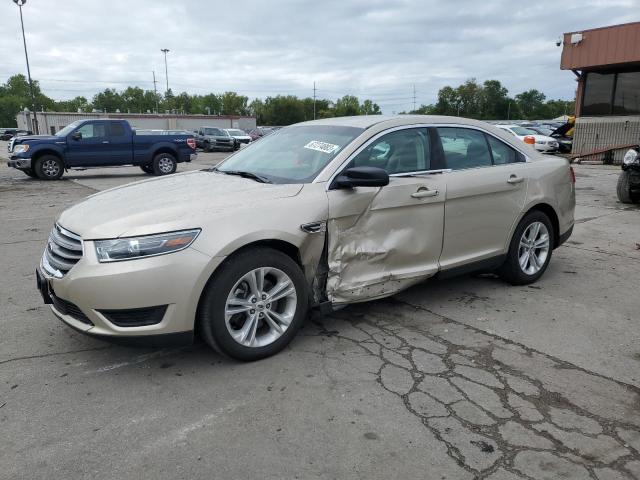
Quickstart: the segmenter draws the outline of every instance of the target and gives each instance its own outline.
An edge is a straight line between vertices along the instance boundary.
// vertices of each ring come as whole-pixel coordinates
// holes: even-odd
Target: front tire
[[[199,305],[198,318],[200,331],[206,343],[219,352],[240,361],[253,361],[273,355],[282,350],[294,337],[305,319],[308,303],[305,278],[300,267],[287,254],[268,248],[256,248],[238,253],[222,265],[207,284]]]
[[[619,201],[627,204],[636,203],[640,200],[639,198],[635,198],[631,190],[631,175],[629,171],[622,171],[619,176],[616,190]]]
[[[56,180],[62,177],[64,170],[64,165],[61,159],[53,155],[43,155],[42,157],[38,158],[35,164],[35,173],[40,180]]]
[[[177,162],[174,156],[168,153],[160,153],[154,157],[152,165],[153,170],[153,174],[157,176],[173,174],[177,168]]]
[[[528,213],[519,223],[512,238],[506,260],[497,273],[506,281],[514,285],[526,285],[537,281],[543,274],[547,268],[551,258],[554,245],[554,229],[547,215],[540,211],[535,210]]]

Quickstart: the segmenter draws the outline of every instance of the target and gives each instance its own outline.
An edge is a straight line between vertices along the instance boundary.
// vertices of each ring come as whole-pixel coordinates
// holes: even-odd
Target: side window
[[[114,137],[124,136],[125,135],[125,131],[124,127],[121,123],[115,122],[113,122],[109,124],[109,136]]]
[[[87,139],[105,137],[106,135],[105,129],[105,124],[101,122],[97,123],[89,123],[85,124],[78,129],[77,128],[77,132],[81,133],[83,139]]]
[[[523,155],[501,141],[487,134],[486,137],[491,149],[494,164],[499,165],[520,162],[524,162],[525,160]]]
[[[370,166],[384,169],[390,174],[413,172],[428,170],[431,168],[431,148],[428,130],[424,127],[400,130],[384,135],[369,145],[350,162],[350,167]]]
[[[447,127],[439,127],[437,130],[441,140],[445,158],[446,168],[455,170],[488,166],[492,165],[491,154],[485,136],[482,132],[475,130],[463,128]]]

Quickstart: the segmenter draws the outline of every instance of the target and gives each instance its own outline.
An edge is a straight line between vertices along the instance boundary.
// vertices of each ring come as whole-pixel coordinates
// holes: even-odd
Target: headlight
[[[626,165],[630,165],[638,161],[638,153],[635,149],[631,149],[626,152],[626,153],[623,159],[623,163]]]
[[[191,245],[200,232],[200,229],[189,230],[165,233],[161,234],[145,236],[123,238],[95,241],[95,246],[98,259],[101,263],[127,260],[173,253],[184,249]]]
[[[24,153],[28,151],[29,149],[29,144],[17,144],[19,145],[15,145],[13,151],[15,153]]]

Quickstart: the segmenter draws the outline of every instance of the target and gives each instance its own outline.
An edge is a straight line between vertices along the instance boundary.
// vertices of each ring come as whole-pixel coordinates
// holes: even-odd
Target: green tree
[[[346,95],[339,99],[338,99],[335,105],[335,116],[339,117],[342,116],[351,116],[360,115],[360,106],[358,98],[354,96],[350,95]]]
[[[473,77],[461,85],[456,90],[456,96],[458,104],[457,115],[472,118],[478,118],[482,117],[481,106],[482,88]]]
[[[239,95],[235,92],[228,91],[221,95],[221,101],[222,102],[221,113],[224,115],[246,115],[248,112],[248,97]]]
[[[449,86],[445,86],[438,91],[438,98],[434,111],[435,114],[444,115],[458,115],[460,101],[456,90]]]
[[[360,114],[365,115],[377,115],[381,114],[381,110],[378,104],[375,103],[368,99],[365,99],[360,107]]]
[[[125,104],[121,95],[114,89],[107,88],[107,89],[94,95],[92,102],[94,108],[106,112],[112,113],[117,111],[126,112]]]
[[[508,90],[502,86],[501,82],[497,80],[488,80],[483,83],[481,98],[482,112],[482,119],[493,119],[497,120],[502,119],[506,119],[508,115],[509,103]]]
[[[53,108],[55,111],[64,112],[75,112],[79,111],[84,112],[90,111],[91,106],[86,98],[82,96],[78,96],[73,99],[69,100],[56,101]]]
[[[25,76],[21,74],[10,76],[6,83],[0,86],[0,126],[17,126],[16,121],[16,116],[18,112],[26,108],[32,110],[32,103],[28,81]],[[37,111],[42,109],[49,110],[53,109],[54,103],[52,99],[43,94],[37,81],[32,82],[36,106]]]
[[[295,96],[279,96],[273,97],[267,97],[264,102],[263,111],[263,120],[265,125],[288,125],[299,122],[304,121],[305,117],[304,103]]]
[[[530,89],[515,96],[515,100],[518,107],[523,118],[528,119],[545,118],[547,114],[544,103],[546,98],[544,94],[535,89]],[[513,114],[511,118],[515,118]]]

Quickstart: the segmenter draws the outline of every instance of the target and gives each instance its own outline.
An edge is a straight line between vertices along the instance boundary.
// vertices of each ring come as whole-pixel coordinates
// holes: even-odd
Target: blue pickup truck
[[[126,120],[79,120],[68,125],[52,136],[44,135],[13,137],[8,145],[9,158],[8,166],[19,169],[29,176],[45,180],[55,180],[60,178],[67,169],[77,167],[95,167],[132,165],[139,166],[146,174],[163,175],[174,173],[178,163],[193,161],[196,157],[196,142],[193,134],[182,132],[134,131]]]

